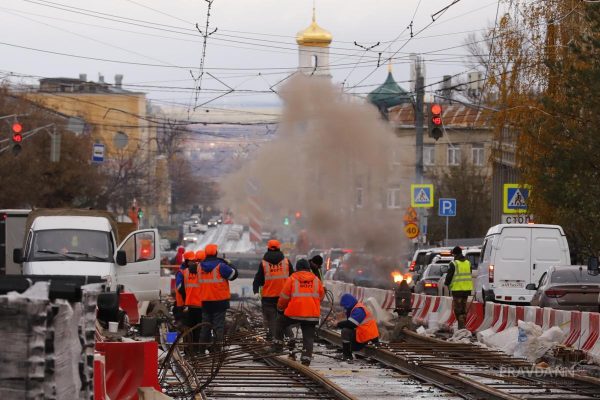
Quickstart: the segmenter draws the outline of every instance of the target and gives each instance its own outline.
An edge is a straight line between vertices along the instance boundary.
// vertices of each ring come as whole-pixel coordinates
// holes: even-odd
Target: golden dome
[[[324,29],[319,26],[316,22],[315,11],[313,7],[313,16],[311,25],[307,28],[302,31],[298,32],[296,39],[298,45],[311,46],[323,47],[327,47],[331,42],[333,37],[331,33]]]

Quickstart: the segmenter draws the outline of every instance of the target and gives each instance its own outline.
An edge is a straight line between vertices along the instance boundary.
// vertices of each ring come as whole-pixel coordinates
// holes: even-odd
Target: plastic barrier
[[[138,324],[140,319],[137,300],[134,294],[129,292],[121,292],[119,298],[119,307],[124,310],[128,317],[131,324]]]
[[[99,400],[111,400],[107,398],[106,381],[106,377],[105,358],[103,354],[96,352],[94,355],[94,399]]]
[[[454,314],[453,307],[452,297],[443,296],[445,297],[442,297],[440,309],[438,312],[439,326],[443,329],[450,330],[454,329],[457,323],[456,318]]]
[[[481,327],[484,320],[484,308],[483,303],[473,301],[470,305],[467,311],[467,316],[465,324],[465,328],[472,332],[475,332]]]
[[[106,378],[106,390],[110,399],[138,399],[137,390],[140,387],[153,387],[160,391],[158,380],[158,343],[153,342],[104,342],[96,344],[96,350],[103,353],[105,358]]]

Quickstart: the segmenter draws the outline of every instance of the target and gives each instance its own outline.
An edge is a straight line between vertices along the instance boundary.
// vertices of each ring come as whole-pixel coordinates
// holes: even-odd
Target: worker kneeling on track
[[[211,329],[214,333],[215,341],[219,342],[223,340],[224,335],[226,311],[230,306],[230,292],[229,281],[234,281],[238,276],[238,270],[226,260],[218,257],[218,246],[215,244],[210,244],[205,247],[205,260],[201,262],[199,267],[200,273],[199,279],[200,289],[200,295],[202,303],[202,321],[208,323],[202,326],[200,334],[200,340],[202,344],[199,351],[203,353],[206,345],[210,343]]]
[[[201,298],[199,276],[200,278],[198,263],[202,262],[205,258],[205,252],[202,250],[195,252],[195,262],[189,264],[188,268],[184,270],[183,274],[184,278],[185,298],[185,310],[187,313],[187,325],[189,328],[193,328],[202,323],[202,302]],[[191,339],[193,344],[193,350],[199,350],[200,334],[200,328],[198,327],[192,331]]]
[[[264,326],[267,330],[267,340],[270,341],[273,339],[277,323],[277,305],[280,294],[286,281],[293,272],[291,263],[280,250],[280,245],[279,241],[273,239],[268,242],[267,252],[265,253],[256,273],[253,282],[253,293],[258,294],[262,286],[261,298],[261,302]],[[285,332],[288,337],[292,338],[292,331],[290,326]]]
[[[284,314],[278,314],[278,322],[272,351],[279,352],[283,351],[283,338],[285,329],[291,325],[299,324],[302,332],[303,348],[301,358],[302,364],[307,366],[311,363],[315,334],[316,324],[318,323],[320,315],[320,304],[325,295],[324,287],[318,277],[310,271],[310,266],[307,260],[301,259],[296,264],[296,272],[291,275],[287,280],[280,294],[277,306],[279,312]]]
[[[341,295],[340,304],[346,311],[346,319],[337,323],[337,328],[341,329],[341,333],[343,345],[343,360],[352,360],[353,356],[352,351],[359,351],[363,348],[370,342],[377,345],[379,344],[379,333],[376,321],[368,307],[358,301],[353,295],[348,293]]]

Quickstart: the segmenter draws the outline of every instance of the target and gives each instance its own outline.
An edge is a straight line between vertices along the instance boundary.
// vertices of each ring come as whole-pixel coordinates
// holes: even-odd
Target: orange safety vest
[[[196,307],[202,307],[202,301],[200,293],[199,273],[191,274],[187,268],[183,273],[184,277],[184,284],[186,296],[185,301],[185,306]]]
[[[177,287],[175,289],[176,306],[181,307],[185,305],[185,301],[183,297],[179,291]],[[182,273],[182,276],[185,270],[183,271],[177,271],[177,273]],[[185,280],[185,276],[184,274],[184,278]]]
[[[288,259],[284,258],[281,262],[275,265],[263,260],[262,265],[265,280],[262,291],[262,297],[279,297],[280,294],[286,281],[289,276],[290,266]]]
[[[290,278],[292,281],[292,289],[288,305],[284,312],[284,315],[294,319],[309,320],[318,320],[320,316],[320,298],[319,289],[320,281],[315,275],[313,281],[300,281],[293,274]],[[285,298],[289,298],[285,293],[281,293],[280,297]]]
[[[200,268],[201,266],[198,267],[201,272],[199,275],[200,291],[200,296],[202,301],[221,301],[230,299],[230,294],[229,281],[223,278],[220,272],[220,263],[210,272],[206,272]]]
[[[377,324],[370,311],[366,306],[361,303],[357,303],[353,309],[362,308],[366,315],[364,319],[358,326],[356,329],[356,343],[365,343],[371,340],[379,337],[379,334]],[[359,323],[356,321],[352,320],[352,322]]]

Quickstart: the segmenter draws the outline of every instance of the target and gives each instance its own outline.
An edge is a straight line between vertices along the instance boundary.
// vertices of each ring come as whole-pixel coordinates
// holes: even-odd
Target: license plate
[[[524,287],[524,282],[520,281],[501,281],[501,285],[502,287],[515,288],[520,288]]]

